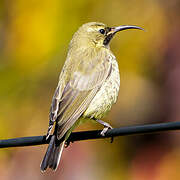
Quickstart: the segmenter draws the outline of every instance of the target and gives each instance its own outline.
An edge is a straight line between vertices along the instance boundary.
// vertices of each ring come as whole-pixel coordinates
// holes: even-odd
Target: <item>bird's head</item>
[[[77,46],[78,43],[81,46],[89,46],[93,45],[101,47],[102,46],[108,46],[110,41],[117,32],[129,29],[136,29],[143,30],[143,28],[137,26],[129,25],[124,25],[116,27],[110,27],[102,23],[95,22],[91,22],[89,23],[83,24],[74,35],[72,41],[72,43],[75,42]]]

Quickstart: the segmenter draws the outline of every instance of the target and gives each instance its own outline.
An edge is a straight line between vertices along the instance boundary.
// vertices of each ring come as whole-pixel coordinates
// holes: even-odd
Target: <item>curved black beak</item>
[[[131,25],[123,25],[116,27],[108,28],[108,31],[105,38],[103,43],[104,45],[108,45],[110,41],[115,34],[116,33],[120,31],[126,30],[129,29],[136,29],[146,31],[142,28],[137,26]]]
[[[137,29],[145,31],[143,28],[137,26],[131,25],[124,25],[120,26],[111,28],[111,31],[108,33],[112,33],[115,34],[117,32],[129,29]]]

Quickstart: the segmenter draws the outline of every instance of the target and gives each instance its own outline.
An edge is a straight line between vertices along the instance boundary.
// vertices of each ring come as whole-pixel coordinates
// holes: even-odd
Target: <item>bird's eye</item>
[[[100,29],[99,31],[101,34],[105,34],[105,30],[104,29]]]

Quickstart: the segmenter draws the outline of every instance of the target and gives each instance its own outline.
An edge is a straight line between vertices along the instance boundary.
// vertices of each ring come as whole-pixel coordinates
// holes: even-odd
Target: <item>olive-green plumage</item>
[[[136,26],[120,26],[116,28],[111,28],[102,23],[93,22],[82,25],[74,35],[70,43],[66,61],[59,77],[59,82],[53,97],[50,113],[50,119],[47,137],[48,139],[51,129],[56,121],[56,126],[47,151],[41,165],[41,170],[45,171],[48,166],[55,171],[58,166],[63,147],[65,142],[74,128],[82,121],[85,119],[92,119],[97,120],[103,118],[106,113],[110,110],[112,105],[116,102],[120,85],[120,78],[118,66],[116,59],[109,47],[109,43],[116,32],[126,29],[142,29]],[[60,140],[64,137],[64,141],[60,144],[58,144],[58,140]]]

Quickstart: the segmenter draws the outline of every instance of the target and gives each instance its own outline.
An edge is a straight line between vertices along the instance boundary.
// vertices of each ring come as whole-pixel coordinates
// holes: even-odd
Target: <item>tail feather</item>
[[[56,170],[60,161],[60,160],[62,153],[65,141],[64,141],[59,145],[57,146],[55,143],[56,138],[54,134],[51,138],[50,142],[45,155],[43,160],[40,166],[42,172],[44,172],[48,167],[54,170]]]
[[[60,160],[62,153],[65,141],[63,141],[60,145],[55,148],[54,149],[53,155],[52,157],[51,155],[52,159],[50,159],[49,164],[49,168],[54,169],[52,170],[56,170],[60,161]]]

